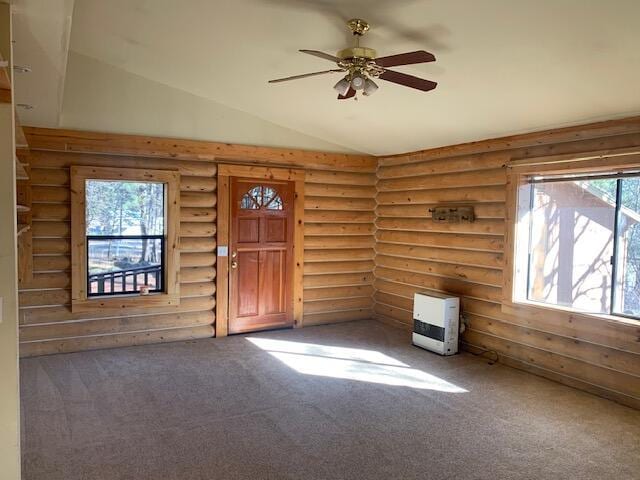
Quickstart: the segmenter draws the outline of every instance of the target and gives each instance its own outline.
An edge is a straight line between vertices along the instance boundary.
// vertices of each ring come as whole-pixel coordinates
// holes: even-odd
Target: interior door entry
[[[231,177],[231,214],[229,270],[230,274],[229,311],[229,333],[237,333],[289,326],[293,325],[292,275],[294,218],[293,213],[294,182],[287,182],[251,180]]]

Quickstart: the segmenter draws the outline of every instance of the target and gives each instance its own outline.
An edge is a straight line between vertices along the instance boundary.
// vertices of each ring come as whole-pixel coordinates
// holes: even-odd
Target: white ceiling
[[[219,140],[334,150],[389,154],[640,113],[640,31],[637,27],[640,5],[637,0],[484,0],[480,2],[469,0],[231,0],[75,0],[64,101],[57,112],[59,126]],[[436,54],[436,63],[397,68],[405,72],[439,82],[437,90],[425,93],[381,81],[376,95],[356,101],[337,101],[332,86],[339,77],[326,76],[273,85],[266,84],[268,79],[332,68],[332,63],[296,52],[299,48],[316,49],[332,53],[349,45],[350,37],[342,22],[355,16],[367,19],[373,26],[361,43],[377,49],[380,56],[421,49]],[[144,79],[176,98],[161,111],[182,118],[199,102],[215,113],[200,114],[196,120],[160,123],[151,97],[145,105],[135,101],[131,89],[124,86],[127,78]],[[51,107],[33,109],[28,123],[51,126]],[[99,95],[111,105],[124,95],[130,97],[113,109],[86,100]],[[106,68],[117,73],[112,82],[96,82]],[[44,85],[52,80],[45,75],[33,75]],[[190,102],[180,102],[178,92],[191,97]],[[225,122],[227,110],[235,115],[233,122]],[[90,91],[81,96],[81,84]],[[136,124],[126,123],[135,114]],[[157,102],[166,101],[158,93]]]
[[[32,67],[32,73],[22,73],[16,71],[14,77],[17,86],[16,93],[16,102],[34,106],[33,110],[19,110],[20,118],[23,123],[56,126],[62,105],[73,8],[73,0],[14,0],[12,6],[13,15],[14,65]]]

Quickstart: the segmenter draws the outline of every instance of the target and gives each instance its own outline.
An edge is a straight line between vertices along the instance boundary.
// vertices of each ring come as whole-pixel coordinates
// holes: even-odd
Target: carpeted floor
[[[23,473],[24,480],[212,479],[640,479],[640,413],[627,407],[466,354],[443,358],[411,346],[407,333],[370,320],[336,325],[187,342],[41,357],[22,361]]]

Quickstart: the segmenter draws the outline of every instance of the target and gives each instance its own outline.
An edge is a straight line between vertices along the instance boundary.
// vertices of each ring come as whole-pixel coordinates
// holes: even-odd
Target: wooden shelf
[[[28,231],[31,227],[30,225],[26,224],[18,224],[17,227],[17,236],[19,236],[24,233]]]
[[[17,157],[16,158],[16,179],[19,180],[28,180],[29,176],[25,167],[25,164],[21,163]]]
[[[11,86],[9,70],[9,66],[0,66],[0,103],[11,103],[12,99],[11,90]],[[0,54],[0,65],[3,65],[5,62]]]
[[[29,148],[28,142],[24,133],[24,131],[19,121],[18,117],[17,112],[14,112],[15,120],[15,145],[17,150],[24,150]]]
[[[12,103],[12,93],[11,78],[9,70],[9,66],[3,66],[7,63],[3,59],[1,54],[0,57],[0,103]],[[17,149],[28,149],[28,143],[22,127],[18,119],[17,113],[14,107],[15,125],[15,144]]]

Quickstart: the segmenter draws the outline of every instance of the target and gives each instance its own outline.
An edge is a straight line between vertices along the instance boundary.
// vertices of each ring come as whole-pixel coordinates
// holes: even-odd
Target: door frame
[[[304,191],[305,171],[301,169],[277,168],[246,165],[224,164],[218,164],[217,207],[216,294],[216,310],[215,337],[223,337],[228,335],[229,290],[229,269],[230,219],[230,177],[234,177],[254,179],[294,181],[294,194],[293,215],[294,221],[293,244],[293,283],[292,287],[293,309],[293,322],[295,328],[303,326],[303,284],[304,262]],[[224,251],[226,246],[226,255],[220,256]]]

